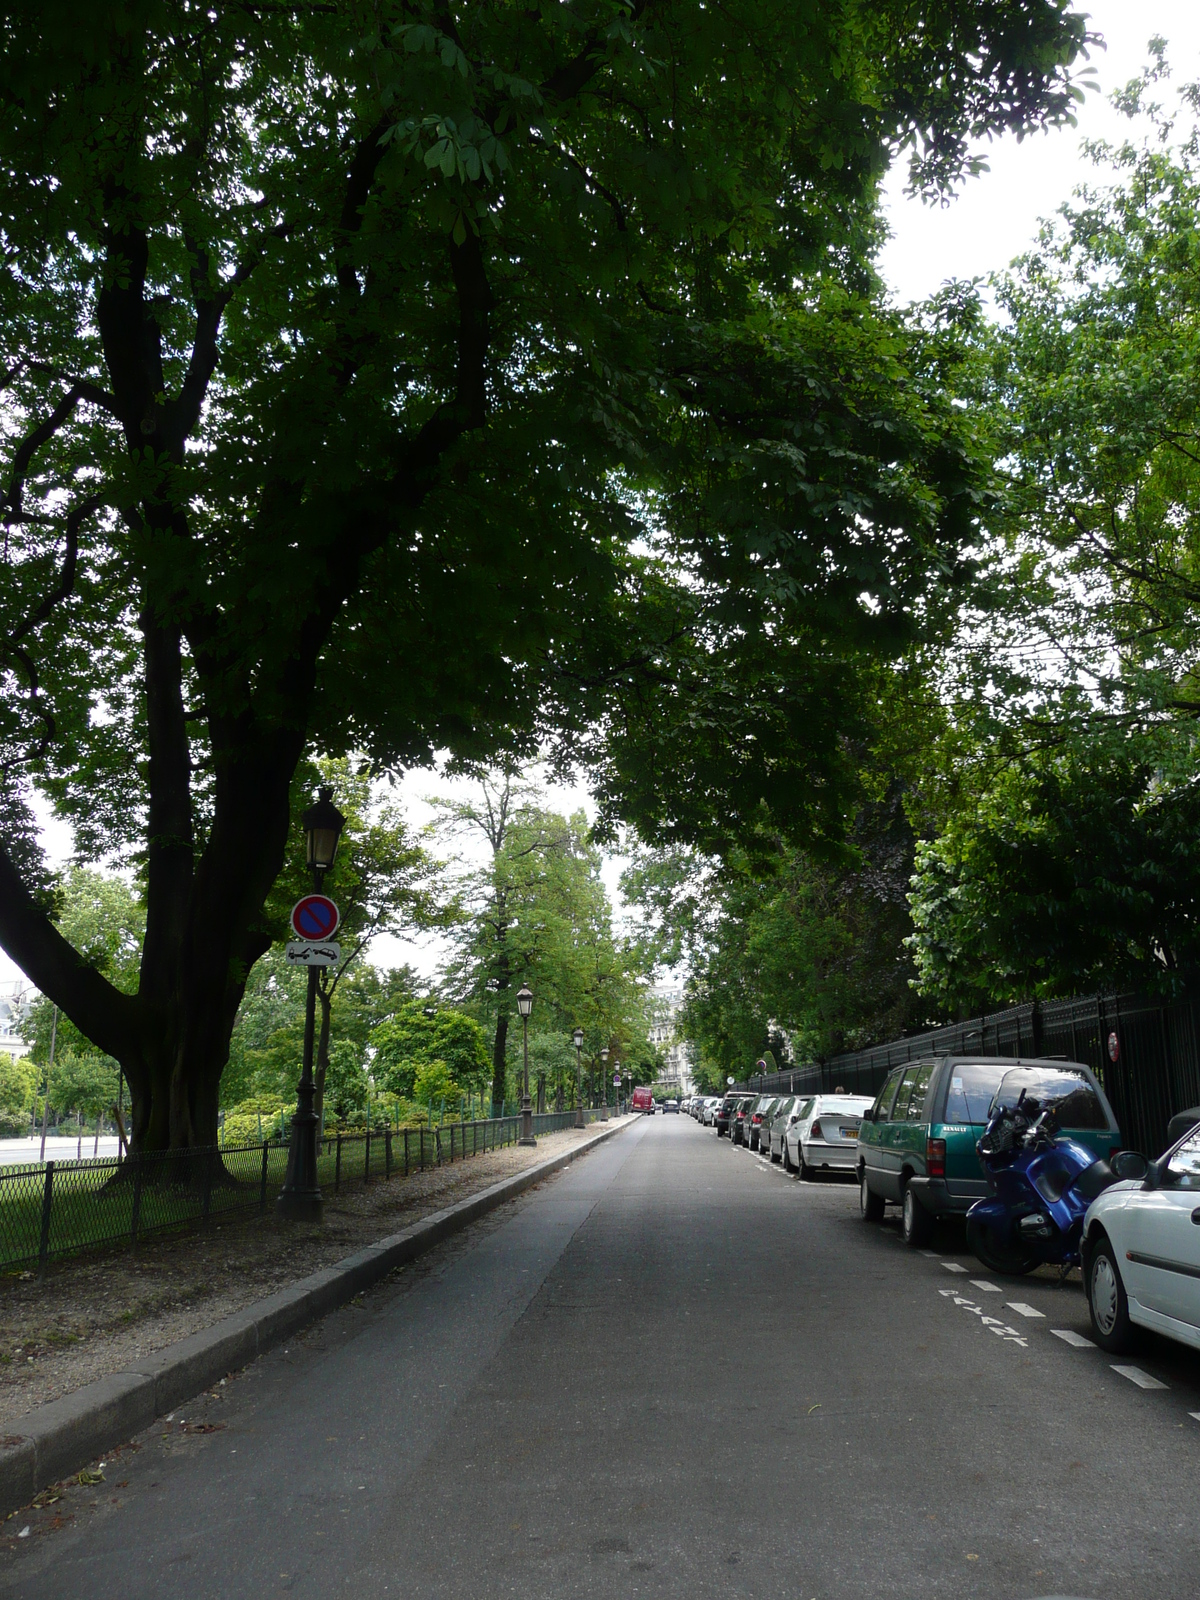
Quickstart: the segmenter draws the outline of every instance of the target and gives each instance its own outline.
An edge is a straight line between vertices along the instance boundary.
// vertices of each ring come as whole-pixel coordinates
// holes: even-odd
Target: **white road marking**
[[[1113,1364],[1111,1369],[1123,1376],[1143,1390],[1166,1390],[1169,1386],[1154,1378],[1137,1367]]]
[[[939,1260],[940,1258],[936,1252],[929,1250],[920,1250],[918,1253],[925,1258],[935,1260]]]
[[[1044,1319],[1044,1314],[1029,1304],[1022,1302],[1007,1302],[1008,1307],[1024,1317],[1034,1319]]]
[[[1002,1288],[987,1280],[972,1279],[971,1281],[974,1286],[985,1292],[994,1293],[1002,1293]]]
[[[1022,1348],[1028,1348],[1028,1341],[1018,1330],[1009,1326],[1000,1320],[985,1314],[983,1307],[965,1298],[952,1289],[938,1290],[940,1297],[949,1298],[958,1307],[978,1316],[982,1325],[1005,1342],[1015,1342]]]
[[[1096,1348],[1095,1344],[1073,1330],[1050,1329],[1054,1336],[1059,1338],[1069,1345],[1075,1348]]]
[[[945,1270],[953,1273],[966,1274],[967,1269],[958,1264],[953,1262],[943,1261],[942,1264]]]
[[[1189,1414],[1194,1420],[1200,1421],[1200,1412],[1190,1412]]]

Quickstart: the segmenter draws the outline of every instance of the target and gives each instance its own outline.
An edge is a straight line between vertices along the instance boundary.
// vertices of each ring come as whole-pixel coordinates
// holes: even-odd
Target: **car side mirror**
[[[1110,1164],[1117,1177],[1122,1180],[1133,1181],[1142,1181],[1146,1179],[1151,1165],[1147,1158],[1139,1152],[1132,1150],[1121,1150],[1110,1158]]]
[[[875,1122],[875,1114],[874,1107],[869,1107],[862,1113],[861,1120],[865,1122]]]
[[[1165,1168],[1165,1162],[1163,1158],[1159,1158],[1159,1160],[1147,1163],[1147,1167],[1143,1182],[1144,1190],[1155,1190],[1162,1187]]]

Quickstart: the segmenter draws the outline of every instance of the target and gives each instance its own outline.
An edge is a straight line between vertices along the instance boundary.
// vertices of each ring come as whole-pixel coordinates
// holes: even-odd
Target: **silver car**
[[[830,1094],[814,1096],[805,1106],[804,1114],[788,1125],[785,1136],[784,1165],[789,1170],[798,1169],[802,1178],[811,1178],[824,1171],[854,1172],[857,1164],[858,1136],[863,1112],[874,1103],[872,1096]]]
[[[787,1129],[802,1116],[812,1097],[801,1095],[791,1095],[783,1097],[776,1109],[770,1125],[769,1140],[760,1138],[760,1146],[766,1154],[769,1148],[770,1159],[774,1162],[782,1161],[787,1166],[785,1138]]]

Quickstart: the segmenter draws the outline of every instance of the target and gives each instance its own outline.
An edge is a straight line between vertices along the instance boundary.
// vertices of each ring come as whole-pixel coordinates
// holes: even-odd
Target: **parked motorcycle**
[[[1084,1218],[1091,1201],[1118,1181],[1144,1178],[1148,1163],[1134,1151],[1119,1151],[1104,1161],[1080,1141],[1060,1133],[1054,1106],[1042,1104],[1023,1089],[1015,1104],[997,1107],[976,1147],[993,1198],[977,1201],[967,1213],[967,1244],[986,1268],[1000,1274],[1022,1275],[1045,1263],[1061,1266],[1064,1272],[1080,1263],[1079,1249]]]

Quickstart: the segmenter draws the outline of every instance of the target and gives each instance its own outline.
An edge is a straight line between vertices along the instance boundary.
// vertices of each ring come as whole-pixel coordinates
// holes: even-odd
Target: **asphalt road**
[[[1165,1387],[1143,1389],[1095,1348],[1070,1344],[1053,1331],[1087,1337],[1086,1309],[1078,1288],[1032,1278],[991,1288],[954,1233],[922,1256],[905,1248],[894,1227],[861,1222],[855,1189],[839,1182],[800,1183],[681,1117],[644,1119],[574,1166],[219,1389],[105,1463],[103,1486],[74,1489],[27,1519],[32,1532],[0,1559],[0,1593],[28,1600],[141,1600],[179,1592],[194,1600],[403,1596],[455,1600],[742,1596],[829,1600],[919,1596],[1192,1600],[1200,1590],[1200,1531],[1195,1517],[1200,1438],[1200,1358],[1158,1340],[1123,1363]]]

